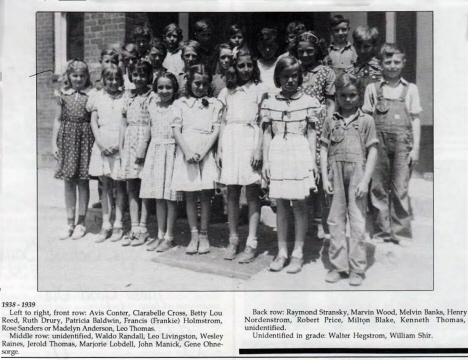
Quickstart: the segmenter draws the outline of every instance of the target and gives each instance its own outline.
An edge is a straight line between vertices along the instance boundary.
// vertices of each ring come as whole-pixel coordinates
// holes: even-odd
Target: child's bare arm
[[[121,153],[124,146],[125,132],[126,132],[127,124],[127,119],[126,115],[122,115],[121,122],[119,137],[119,152]]]
[[[335,96],[331,96],[327,95],[326,98],[326,117],[328,118],[332,118],[336,108],[334,97]]]
[[[220,131],[220,127],[219,125],[215,125],[213,128],[213,132],[211,133],[207,142],[206,148],[204,149],[203,150],[201,154],[197,154],[199,155],[198,161],[201,161],[206,155],[213,146],[217,139],[219,135]]]
[[[98,118],[98,115],[96,111],[93,111],[91,114],[91,127],[95,140],[96,143],[99,147],[102,153],[103,152],[106,150],[103,145],[101,141],[101,139],[99,131],[99,126],[97,122]],[[106,155],[108,154],[103,154]]]
[[[333,193],[333,189],[332,185],[329,180],[327,171],[328,167],[328,147],[322,144],[320,150],[320,159],[322,178],[323,188],[326,193],[330,195],[334,194]]]
[[[308,126],[308,134],[307,132],[308,138],[309,146],[312,157],[312,168],[314,172],[314,176],[317,181],[319,177],[316,161],[316,137],[315,124],[313,123],[309,123]]]
[[[62,114],[62,108],[58,103],[56,106],[53,127],[52,142],[53,154],[56,160],[57,158],[58,160],[58,149],[57,142],[58,132],[60,127]]]
[[[269,153],[270,144],[272,139],[272,126],[270,122],[264,124],[263,139],[263,176],[267,181],[270,177]]]
[[[151,137],[151,126],[148,124],[149,125],[145,126],[143,138],[137,153],[137,163],[142,164],[140,163],[144,163],[144,158],[145,160],[146,153]]]
[[[420,120],[418,115],[412,115],[412,121],[411,126],[412,124],[413,140],[413,148],[410,153],[409,156],[408,161],[410,166],[412,166],[416,165],[419,159],[420,144],[421,132],[421,127]]]
[[[222,165],[222,138],[226,124],[226,108],[222,116],[220,128],[218,142],[216,158],[216,162],[219,168],[220,167],[221,169]]]
[[[366,196],[367,192],[368,194],[369,185],[375,166],[377,158],[377,151],[376,144],[372,144],[368,150],[367,160],[366,163],[366,168],[363,177],[361,181],[358,185],[356,191],[356,196],[359,197]]]

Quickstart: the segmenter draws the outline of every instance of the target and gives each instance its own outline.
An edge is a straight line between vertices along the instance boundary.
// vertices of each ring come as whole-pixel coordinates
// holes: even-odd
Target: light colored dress
[[[207,142],[215,127],[220,125],[222,114],[223,105],[219,100],[212,98],[205,97],[201,98],[188,97],[184,97],[174,102],[173,107],[178,108],[180,112],[178,117],[176,117],[172,126],[181,128],[182,135],[189,148],[196,153],[201,154],[206,147]],[[203,159],[199,162],[194,164],[187,163],[185,156],[178,146],[174,169],[172,185],[173,190],[187,192],[214,189],[216,183],[219,179],[219,170],[216,164],[213,149],[210,149]]]
[[[269,90],[262,84],[256,84],[251,81],[246,84],[232,89],[224,88],[217,98],[225,105],[226,117],[226,125],[224,129],[221,141],[222,151],[222,165],[220,183],[228,185],[248,185],[256,183],[261,180],[261,175],[259,171],[252,168],[251,164],[251,160],[253,153],[257,146],[260,130],[258,124],[258,120],[259,106]]]
[[[136,164],[137,154],[141,146],[144,142],[146,129],[150,122],[148,108],[149,100],[153,97],[158,96],[149,89],[143,94],[137,95],[134,90],[127,92],[125,95],[124,105],[122,111],[122,115],[127,117],[127,127],[125,131],[124,145],[122,150],[121,159],[121,179],[125,180],[132,179],[138,179],[143,166],[140,164]]]
[[[280,89],[275,85],[274,80],[274,71],[277,64],[279,60],[279,58],[277,58],[272,64],[266,65],[261,59],[257,61],[257,64],[260,71],[260,78],[262,83],[268,88],[268,92],[274,95],[275,95],[280,92]]]
[[[316,188],[312,167],[313,162],[312,155],[307,136],[307,128],[308,122],[317,122],[320,111],[320,104],[318,100],[300,92],[298,92],[287,100],[281,93],[265,100],[262,105],[262,113],[263,121],[272,123],[273,138],[269,146],[270,184],[270,197],[279,199],[302,200],[309,196],[310,190]]]
[[[96,112],[98,117],[97,121],[100,140],[105,148],[113,146],[118,149],[119,145],[119,135],[124,98],[124,94],[122,91],[114,96],[109,94],[104,90],[100,90],[87,102],[87,108],[89,112]],[[120,156],[118,151],[110,156],[101,155],[101,149],[95,141],[92,151],[89,169],[90,176],[108,176],[115,180],[119,180],[120,174]]]
[[[172,53],[168,51],[165,59],[164,60],[163,65],[167,70],[167,71],[172,73],[175,75],[183,71],[185,65],[183,61],[181,56],[182,52],[181,50],[177,50],[176,52]]]
[[[150,115],[151,127],[151,141],[147,151],[143,170],[140,174],[141,180],[140,198],[164,199],[173,201],[177,200],[177,192],[172,189],[172,183],[175,157],[177,148],[173,133],[172,124],[175,117],[174,111],[174,107],[170,106],[166,108],[159,106],[159,98],[154,97],[149,100],[148,109]]]

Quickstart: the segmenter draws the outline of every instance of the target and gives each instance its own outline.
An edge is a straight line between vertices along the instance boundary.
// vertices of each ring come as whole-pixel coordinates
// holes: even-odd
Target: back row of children
[[[368,190],[370,185],[372,204],[376,209],[375,242],[394,241],[405,247],[411,240],[410,216],[407,191],[411,167],[419,157],[419,98],[416,86],[405,81],[400,75],[406,61],[404,52],[396,45],[384,44],[378,52],[376,28],[360,27],[353,34],[358,56],[352,67],[342,65],[349,57],[332,55],[337,48],[342,56],[349,48],[343,27],[350,28],[347,19],[337,16],[333,27],[334,41],[328,53],[325,41],[299,23],[288,25],[288,53],[277,58],[278,41],[275,29],[262,29],[258,34],[258,49],[262,56],[258,61],[242,41],[245,31],[237,25],[232,26],[231,43],[219,45],[218,62],[211,64],[202,40],[209,37],[206,21],[202,21],[195,35],[200,42],[191,39],[178,48],[182,33],[175,23],[166,27],[162,41],[141,41],[123,46],[121,55],[109,49],[102,53],[101,91],[92,91],[87,64],[78,60],[72,61],[67,67],[67,83],[60,95],[53,135],[54,154],[58,160],[57,178],[64,179],[68,226],[61,238],[81,238],[87,232],[84,224],[89,198],[89,176],[99,176],[102,182],[103,226],[95,242],[122,241],[123,246],[148,244],[147,250],[166,251],[174,246],[174,229],[176,218],[176,202],[181,194],[185,196],[191,240],[185,251],[190,254],[210,252],[208,230],[213,192],[217,182],[227,185],[229,232],[229,242],[223,258],[246,263],[253,261],[256,255],[260,205],[259,196],[260,184],[268,184],[269,196],[277,201],[278,254],[270,266],[271,271],[299,272],[303,264],[303,249],[307,228],[307,199],[313,194],[312,202],[330,234],[329,256],[333,266],[325,281],[334,282],[348,276],[351,285],[360,285],[366,268],[365,229]],[[238,233],[239,199],[241,187],[245,185],[249,214],[249,233],[243,253],[239,254],[240,243]],[[156,199],[158,236],[150,242],[147,227],[149,199]],[[295,241],[292,255],[287,250],[288,214],[291,206],[295,217]],[[124,237],[122,222],[126,192],[129,199],[131,231]],[[345,239],[345,228],[347,216],[351,227],[350,242]],[[326,63],[338,61],[339,76]],[[78,188],[78,220],[75,225],[76,188]],[[177,71],[177,51],[183,64],[182,71]],[[115,221],[110,223],[115,193]],[[330,210],[325,205],[325,196],[332,197]],[[202,209],[198,227],[198,200]],[[369,82],[363,97],[362,87]]]

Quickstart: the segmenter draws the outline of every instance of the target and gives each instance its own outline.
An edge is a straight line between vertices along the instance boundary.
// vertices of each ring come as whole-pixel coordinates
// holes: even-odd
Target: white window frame
[[[66,13],[62,12],[54,12],[54,23],[55,41],[54,45],[55,55],[55,67],[54,72],[58,75],[62,75],[66,68],[67,56],[67,22]]]

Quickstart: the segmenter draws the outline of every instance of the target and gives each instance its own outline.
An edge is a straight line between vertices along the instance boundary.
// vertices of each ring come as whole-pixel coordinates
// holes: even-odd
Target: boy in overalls
[[[408,187],[412,167],[417,163],[419,156],[420,134],[421,130],[419,116],[421,110],[418,90],[415,84],[409,83],[401,77],[401,72],[405,65],[405,53],[396,44],[383,44],[379,54],[379,60],[383,70],[383,79],[379,82],[368,85],[365,92],[363,111],[373,115],[379,140],[377,165],[371,181],[371,199],[376,217],[373,240],[377,243],[385,241],[392,241],[404,247],[409,246],[412,239],[409,204]]]
[[[360,285],[367,265],[365,239],[365,225],[367,202],[367,194],[377,155],[376,145],[378,141],[373,118],[359,110],[362,86],[360,81],[355,75],[343,74],[335,81],[338,112],[325,120],[321,140],[321,165],[324,191],[329,195],[333,195],[328,222],[330,233],[329,259],[333,267],[327,275],[325,280],[332,283],[338,281],[349,272],[349,284],[355,286]],[[351,230],[349,243],[346,238],[346,219],[348,215]]]

